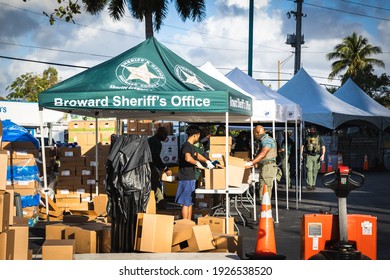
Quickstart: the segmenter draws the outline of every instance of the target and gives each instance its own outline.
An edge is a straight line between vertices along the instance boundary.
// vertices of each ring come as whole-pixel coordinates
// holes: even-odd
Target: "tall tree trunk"
[[[147,39],[154,36],[153,29],[153,25],[152,14],[149,13],[145,15],[145,31],[146,39]]]

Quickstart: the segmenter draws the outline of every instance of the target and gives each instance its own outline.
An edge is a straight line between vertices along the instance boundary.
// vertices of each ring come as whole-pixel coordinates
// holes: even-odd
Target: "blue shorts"
[[[175,199],[175,202],[183,206],[190,206],[194,204],[193,202],[195,194],[195,190],[196,180],[187,180],[183,181],[178,181],[178,186]]]

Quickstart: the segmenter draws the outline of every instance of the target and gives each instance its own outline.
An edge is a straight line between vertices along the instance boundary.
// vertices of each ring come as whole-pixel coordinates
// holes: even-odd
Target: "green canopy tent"
[[[74,76],[39,94],[39,107],[97,118],[103,118],[114,117],[120,119],[130,118],[135,119],[170,120],[189,122],[225,122],[228,130],[229,122],[249,122],[252,115],[252,97],[242,93],[213,78],[181,58],[159,42],[153,36],[138,45],[111,59]],[[228,183],[228,176],[226,176],[227,181],[226,190]],[[46,178],[44,178],[46,191]]]
[[[217,121],[224,121],[224,113],[228,112],[231,120],[246,120],[252,115],[252,98],[236,90],[209,76],[194,66],[182,59],[152,37],[142,43],[111,59],[70,78],[39,94],[39,106],[46,108],[87,116],[100,118],[109,117],[143,119],[155,119],[174,120],[190,122]]]

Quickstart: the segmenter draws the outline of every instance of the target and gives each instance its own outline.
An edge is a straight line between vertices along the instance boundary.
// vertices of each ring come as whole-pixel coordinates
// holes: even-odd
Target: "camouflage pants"
[[[260,168],[260,192],[259,197],[261,202],[262,201],[263,191],[263,186],[266,184],[268,186],[268,190],[270,198],[272,197],[273,183],[276,178],[277,173],[278,169],[276,163],[271,163],[269,164],[261,165]]]
[[[320,169],[320,164],[319,159],[320,155],[316,155],[312,156],[313,155],[307,155],[306,158],[306,165],[305,163],[306,171],[306,180],[307,186],[315,186],[319,169]]]

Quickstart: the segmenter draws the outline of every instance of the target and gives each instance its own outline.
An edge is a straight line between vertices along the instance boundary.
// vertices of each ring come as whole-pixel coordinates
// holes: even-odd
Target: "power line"
[[[371,16],[354,12],[347,11],[334,8],[323,6],[315,4],[311,4],[311,3],[304,2],[305,5],[311,6],[324,9],[330,10],[342,13],[354,15],[364,17],[369,18],[386,21],[390,21],[390,19],[383,18],[379,17]]]
[[[13,57],[4,56],[0,55],[0,58],[8,59],[12,60],[16,60],[21,61],[30,62],[44,64],[60,66],[68,67],[77,68],[89,69],[91,67],[81,66],[73,65],[60,63],[56,63],[43,61],[37,60],[26,59]]]
[[[167,43],[170,44],[183,46],[197,48],[203,48],[222,51],[247,52],[245,51],[247,50],[229,49],[224,48],[208,47],[203,45],[201,46],[192,45],[184,44],[180,44],[176,42],[171,42],[162,40],[161,42]],[[118,32],[90,26],[82,24],[75,22],[74,24],[78,26],[92,29],[104,32],[120,35],[124,36],[137,38],[144,39],[143,37],[135,35],[131,35],[126,33]],[[16,9],[17,9],[30,13],[41,16],[46,17],[46,16],[40,13],[25,9],[1,2],[0,3],[0,4]],[[210,36],[220,38],[227,40],[242,42],[242,41],[237,40],[230,38],[219,36],[212,35],[208,34],[208,36]],[[280,49],[276,48],[268,47],[269,48],[280,51],[287,52],[287,50]],[[62,19],[57,19],[59,20],[65,23],[66,23],[66,21]],[[204,34],[205,36],[205,33],[199,32],[196,33]],[[259,45],[259,46],[268,48],[265,46]],[[194,31],[189,30],[187,31],[195,32],[197,31]],[[259,52],[261,51],[257,51],[255,52]]]
[[[338,0],[341,1],[353,4],[362,6],[372,8],[381,10],[390,11],[390,9],[385,8],[371,5],[367,4],[360,3],[352,1],[346,0]]]
[[[78,52],[66,50],[49,48],[42,47],[29,45],[15,44],[17,43],[1,42],[0,40],[0,44],[10,45],[15,46],[26,48],[32,48],[46,50],[58,52],[68,53],[75,54],[85,55],[101,57],[107,58],[111,58],[113,56],[111,56],[96,54],[82,52]]]

